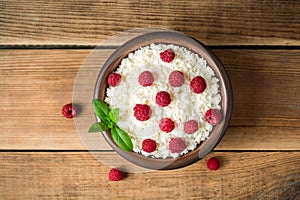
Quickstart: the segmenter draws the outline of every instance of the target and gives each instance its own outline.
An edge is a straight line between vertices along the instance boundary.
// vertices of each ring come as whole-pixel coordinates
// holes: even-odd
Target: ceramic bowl
[[[118,48],[107,60],[104,64],[98,76],[94,92],[94,98],[104,100],[107,87],[107,76],[118,67],[122,59],[127,57],[129,53],[133,52],[141,47],[149,45],[153,43],[156,44],[172,44],[184,47],[196,53],[206,60],[208,64],[214,71],[217,77],[219,78],[220,92],[222,98],[221,103],[221,108],[223,116],[222,121],[214,127],[208,139],[200,143],[197,148],[177,158],[166,158],[168,159],[146,157],[140,154],[133,152],[128,152],[123,150],[113,142],[111,135],[107,131],[103,132],[103,136],[110,145],[116,152],[127,160],[135,164],[145,168],[158,170],[167,169],[174,169],[183,167],[191,164],[203,158],[213,150],[222,138],[228,126],[231,117],[232,109],[232,93],[230,81],[225,71],[223,66],[217,57],[204,45],[200,42],[182,33],[170,31],[160,31],[156,32],[151,32],[135,37]]]

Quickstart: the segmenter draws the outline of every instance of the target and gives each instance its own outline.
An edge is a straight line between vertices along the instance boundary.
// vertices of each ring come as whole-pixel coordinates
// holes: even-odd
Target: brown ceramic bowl
[[[199,144],[197,148],[182,156],[177,158],[169,158],[165,159],[146,157],[138,153],[125,151],[120,148],[114,143],[109,132],[102,132],[105,139],[116,152],[127,160],[137,165],[150,169],[175,169],[189,165],[201,159],[213,150],[222,138],[228,126],[232,111],[232,95],[231,84],[222,64],[219,60],[209,49],[199,42],[188,36],[174,31],[160,31],[143,34],[127,42],[115,51],[104,64],[97,79],[94,94],[94,98],[104,100],[107,86],[107,76],[118,67],[122,59],[127,57],[130,52],[133,52],[141,47],[149,45],[153,43],[158,44],[164,43],[165,44],[172,44],[184,47],[196,53],[206,60],[209,66],[214,70],[216,75],[219,79],[220,88],[222,100],[221,105],[223,117],[222,121],[214,127],[208,139]]]

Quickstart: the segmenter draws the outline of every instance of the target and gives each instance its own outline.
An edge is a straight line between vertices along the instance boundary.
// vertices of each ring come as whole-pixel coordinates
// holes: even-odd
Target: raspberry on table
[[[143,87],[150,86],[153,84],[154,80],[154,78],[151,72],[149,71],[144,71],[139,75],[138,80],[139,84],[143,86]]]
[[[172,119],[168,118],[164,118],[160,120],[159,124],[159,128],[163,131],[168,133],[172,131],[175,127],[175,125]]]
[[[70,103],[71,104],[67,104],[63,106],[62,111],[63,116],[67,118],[73,118],[76,114],[76,110],[75,106]]]
[[[109,179],[112,181],[119,181],[123,179],[124,177],[124,173],[118,169],[116,168],[112,168],[109,172]]]
[[[182,138],[178,138],[178,137],[176,138],[172,138],[169,143],[169,150],[173,153],[179,153],[185,150],[186,146],[185,142]]]
[[[220,162],[217,158],[213,157],[209,159],[208,159],[206,164],[208,169],[213,170],[218,170],[220,166]]]
[[[222,115],[220,110],[216,109],[209,109],[207,112],[206,110],[205,117],[208,122],[209,123],[213,125],[215,125],[219,123],[220,123],[221,119],[222,119]]]
[[[168,106],[171,102],[171,98],[169,93],[165,91],[161,91],[157,93],[156,96],[156,102],[159,106],[163,107]]]
[[[142,145],[143,152],[144,151],[150,153],[156,150],[156,145],[157,147],[155,140],[148,138],[150,139],[147,139],[143,140]]]
[[[118,86],[121,81],[121,75],[117,73],[111,73],[108,77],[107,82],[110,86],[114,87]]]
[[[193,78],[190,83],[190,87],[193,92],[197,94],[199,94],[203,92],[206,88],[206,86],[207,86],[205,81],[203,77],[199,76],[197,76]]]
[[[137,120],[141,121],[145,121],[149,119],[151,115],[152,111],[150,107],[146,104],[136,104],[133,109],[134,111],[134,116]]]
[[[194,120],[188,120],[190,121],[186,121],[184,124],[184,132],[188,134],[191,134],[197,131],[198,129],[198,122]]]
[[[172,71],[169,76],[169,82],[171,86],[175,87],[179,87],[183,85],[184,83],[184,76],[182,72],[177,70],[173,71]]]
[[[173,61],[175,57],[175,53],[172,49],[168,49],[162,52],[160,52],[160,57],[162,61],[169,63]]]

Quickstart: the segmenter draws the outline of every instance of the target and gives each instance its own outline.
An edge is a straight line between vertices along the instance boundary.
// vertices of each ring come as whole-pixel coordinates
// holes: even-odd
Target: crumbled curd
[[[118,126],[129,134],[132,140],[134,146],[133,150],[146,156],[151,156],[155,158],[164,158],[171,157],[175,158],[188,152],[196,148],[198,144],[208,138],[214,126],[206,121],[204,115],[207,110],[211,108],[221,109],[221,98],[219,85],[219,81],[211,67],[209,67],[206,61],[197,54],[185,48],[174,45],[160,44],[152,44],[148,46],[143,47],[130,54],[122,60],[120,65],[116,70],[122,77],[121,83],[116,87],[109,87],[106,92],[105,102],[112,108],[120,108],[120,118],[118,122]],[[142,122],[135,119],[133,109],[136,104],[146,104],[151,107],[152,113],[150,119]],[[207,86],[204,92],[200,94],[195,94],[190,89],[189,84],[194,76],[201,76],[205,79]],[[168,78],[169,74],[176,69],[184,73],[185,83],[180,87],[173,87],[169,85]],[[174,137],[182,137],[186,144],[186,149],[180,153],[171,153],[169,150],[169,141]],[[158,91],[167,91],[171,96],[172,101],[167,107],[161,107],[155,103],[155,97]],[[147,70],[151,72],[154,78],[154,82],[151,86],[145,87],[141,86],[138,82],[138,77],[140,73]],[[169,133],[166,133],[160,130],[159,123],[160,119],[168,117],[172,119],[175,123],[175,129]],[[149,153],[142,151],[142,141],[148,138],[155,140],[157,144],[157,149],[153,152]],[[184,123],[189,120],[195,120],[199,123],[198,131],[192,134],[186,134],[184,131]],[[161,60],[158,54],[170,48],[175,52],[175,58],[171,63],[166,63]]]

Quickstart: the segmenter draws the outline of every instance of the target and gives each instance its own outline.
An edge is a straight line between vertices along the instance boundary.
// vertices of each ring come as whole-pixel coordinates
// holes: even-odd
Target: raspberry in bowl
[[[230,82],[222,65],[215,55],[199,42],[181,33],[170,31],[162,31],[144,34],[129,41],[116,50],[105,63],[99,74],[96,84],[94,98],[105,102],[110,108],[119,110],[116,126],[128,134],[132,144],[132,151],[124,151],[114,140],[111,131],[103,131],[104,137],[116,152],[129,161],[140,166],[151,169],[174,169],[189,165],[206,156],[220,141],[228,126],[232,110],[232,96]]]

